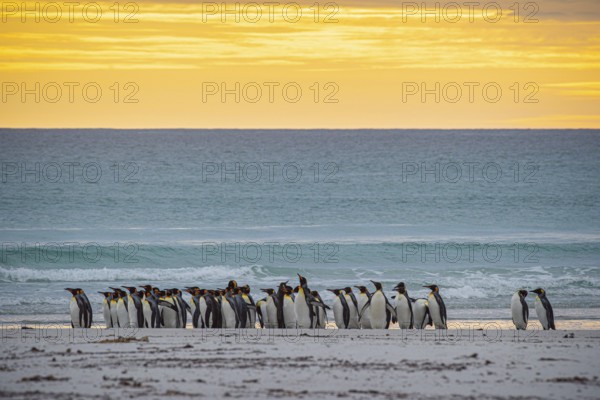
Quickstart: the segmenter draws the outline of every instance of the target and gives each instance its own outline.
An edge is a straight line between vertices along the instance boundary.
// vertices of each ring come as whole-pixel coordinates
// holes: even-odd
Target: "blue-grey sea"
[[[96,320],[101,320],[99,291],[111,286],[152,284],[161,287],[224,287],[230,278],[250,285],[257,298],[260,288],[273,287],[286,279],[295,284],[297,272],[307,276],[311,288],[320,291],[326,302],[333,298],[328,289],[380,281],[391,296],[393,286],[403,280],[414,298],[427,295],[423,285],[436,283],[448,307],[448,318],[509,318],[510,295],[517,289],[544,287],[559,319],[600,318],[600,131],[582,130],[230,130],[1,130],[0,140],[0,322],[21,323],[46,322],[66,323],[69,295],[63,288],[82,287],[95,305]]]

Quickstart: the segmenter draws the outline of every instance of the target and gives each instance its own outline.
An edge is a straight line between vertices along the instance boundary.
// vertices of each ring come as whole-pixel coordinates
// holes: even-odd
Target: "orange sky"
[[[600,124],[600,8],[599,1],[484,2],[473,9],[461,2],[430,2],[424,14],[420,2],[354,1],[339,3],[307,3],[298,18],[296,3],[279,2],[279,6],[248,2],[228,3],[229,14],[224,14],[221,3],[149,1],[119,4],[119,14],[115,16],[114,2],[98,2],[103,14],[94,22],[96,11],[92,3],[81,3],[70,12],[65,3],[41,2],[38,16],[33,2],[28,2],[26,14],[20,2],[2,2],[2,21],[0,25],[0,127],[212,128],[599,128]],[[52,3],[61,5],[60,17]],[[460,5],[460,20],[453,4]],[[231,91],[222,98],[223,88]],[[520,14],[515,16],[515,2]],[[499,12],[493,5],[502,4]]]

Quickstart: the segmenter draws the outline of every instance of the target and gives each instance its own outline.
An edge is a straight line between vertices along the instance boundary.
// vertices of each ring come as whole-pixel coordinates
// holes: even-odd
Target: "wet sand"
[[[522,332],[473,327],[447,331],[353,330],[187,330],[41,329],[2,329],[2,354],[0,361],[0,397],[34,399],[50,397],[54,399],[89,398],[187,398],[191,397],[264,399],[271,398],[415,399],[452,398],[495,399],[566,398],[597,399],[600,387],[600,330],[548,331],[533,330]]]

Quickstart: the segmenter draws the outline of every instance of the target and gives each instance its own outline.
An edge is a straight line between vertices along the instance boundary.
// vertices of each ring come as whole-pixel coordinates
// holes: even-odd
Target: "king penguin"
[[[274,290],[275,289],[260,289],[267,294],[265,307],[266,311],[266,317],[265,328],[278,328],[278,310],[279,306],[278,299]],[[263,312],[263,318],[265,315]]]
[[[113,328],[113,324],[112,320],[111,311],[110,306],[111,308],[112,293],[110,292],[97,292],[104,296],[102,303],[103,313],[103,315],[107,329],[112,328]]]
[[[344,291],[341,289],[326,289],[331,292],[336,296],[333,302],[333,310],[334,318],[336,325],[338,329],[347,329],[350,321],[350,313],[348,304],[347,304]]]
[[[313,321],[313,328],[322,329],[326,329],[327,319],[326,309],[330,308],[329,306],[325,305],[318,291],[310,291],[315,303],[321,303],[313,307],[315,311],[315,315]]]
[[[121,286],[128,290],[129,294],[127,295],[128,311],[128,316],[130,324],[132,328],[144,327],[144,318],[142,301],[141,296],[137,294],[137,288],[131,287]]]
[[[392,317],[396,317],[396,311],[391,305],[383,292],[382,285],[380,282],[371,281],[374,285],[376,290],[360,312],[359,318],[362,319],[362,316],[367,309],[370,309],[370,321],[372,329],[385,329],[389,328],[390,321]]]
[[[446,308],[443,300],[439,293],[439,289],[437,285],[430,285],[428,286],[424,286],[425,288],[429,288],[431,291],[428,298],[428,306],[429,312],[433,322],[435,329],[447,329],[447,321]]]
[[[295,310],[295,304],[293,296],[293,288],[287,286],[283,289],[284,293],[282,300],[283,326],[287,329],[293,329],[297,327],[297,324]]]
[[[548,299],[547,300],[545,289],[539,288],[532,291],[532,292],[537,294],[535,301],[535,307],[538,318],[544,330],[555,330],[554,313],[551,305]]]
[[[115,291],[115,295],[117,296],[117,307],[116,305],[118,325],[121,328],[125,328],[129,327],[129,321],[128,306],[127,297],[126,293],[122,290],[118,288],[110,288]]]
[[[87,328],[91,327],[92,317],[91,305],[89,305],[89,301],[86,301],[87,297],[83,292],[83,290],[78,288],[75,289],[69,288],[64,289],[68,291],[72,294],[69,309],[70,310],[71,324],[72,328]]]
[[[528,293],[526,290],[517,290],[513,295],[511,299],[511,306],[512,320],[517,330],[526,330],[528,322],[529,312],[528,306],[525,299]]]
[[[393,289],[397,291],[396,298],[396,308],[395,306],[398,321],[400,329],[413,329],[414,325],[414,316],[412,308],[412,302],[409,296],[405,286],[404,282],[401,282]]]
[[[432,322],[428,307],[428,300],[423,298],[413,300],[412,308],[413,312],[414,326],[417,329],[425,329],[427,325],[432,325]]]
[[[349,314],[350,312],[349,320],[348,329],[359,329],[358,314],[359,312],[357,299],[353,292],[351,287],[345,287],[344,290],[345,294],[344,295],[349,308]]]
[[[365,286],[355,286],[359,291],[357,299],[357,309],[362,310],[367,303],[371,297],[371,295],[368,290]],[[371,326],[369,313],[371,312],[367,308],[361,317],[359,325],[361,329],[371,329]]]
[[[247,306],[248,312],[248,319],[247,328],[256,329],[256,320],[257,308],[253,298],[251,294],[251,290],[250,286],[246,284],[241,289],[241,295]]]
[[[297,274],[299,278],[299,283],[300,283],[296,297],[294,302],[295,316],[298,328],[303,329],[313,328],[313,320],[315,319],[314,308],[311,304],[312,295],[308,287],[306,278],[299,274]]]

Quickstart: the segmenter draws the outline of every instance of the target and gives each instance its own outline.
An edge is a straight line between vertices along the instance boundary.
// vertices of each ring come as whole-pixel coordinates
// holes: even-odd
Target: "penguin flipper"
[[[548,319],[548,325],[549,329],[556,330],[555,326],[553,310],[551,305],[549,301],[546,297],[545,294],[541,299],[542,304],[544,307],[546,311],[547,321]]]
[[[262,311],[260,307],[257,307],[256,310],[259,322],[261,328],[264,328],[264,324]]]
[[[386,311],[387,309],[390,313],[393,319],[395,319],[397,322],[397,314],[395,308],[387,301],[387,297],[386,300]]]
[[[405,293],[405,297],[406,297],[410,313],[410,324],[409,329],[414,329],[414,316],[412,306],[411,298]]]
[[[358,319],[359,323],[364,313],[369,306],[370,308],[370,302],[371,300],[369,299],[362,308],[359,313]]]
[[[158,304],[162,306],[170,309],[177,312],[178,310],[178,308],[173,304],[167,301],[161,300],[160,299]]]
[[[528,306],[523,297],[520,298],[520,299],[522,307],[523,319],[525,324],[529,323],[528,322],[528,318],[529,314]],[[514,320],[513,318],[513,322],[514,324]]]
[[[343,321],[346,329],[348,328],[350,320],[350,314],[349,307],[346,301],[343,304]]]
[[[438,292],[434,293],[435,300],[436,300],[439,306],[440,310],[440,314],[442,321],[443,324],[446,325],[447,318],[446,309],[444,302]]]

